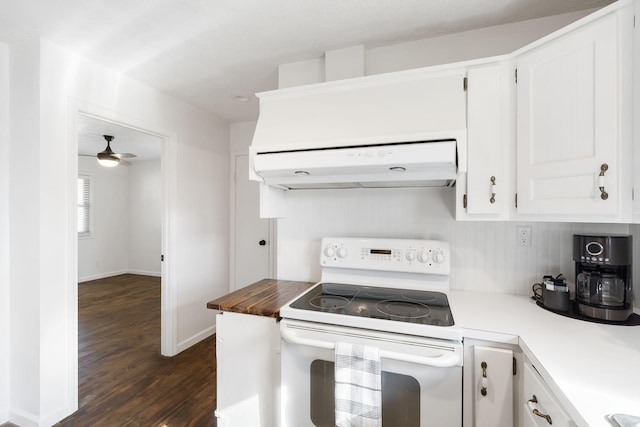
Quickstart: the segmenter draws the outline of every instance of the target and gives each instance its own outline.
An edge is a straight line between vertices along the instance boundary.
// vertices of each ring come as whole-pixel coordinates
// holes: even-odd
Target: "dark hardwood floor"
[[[127,274],[83,283],[79,287],[79,410],[56,425],[60,427],[83,426],[155,426],[173,427],[184,426],[215,426],[214,412],[216,395],[215,337],[211,337],[171,358],[160,356],[160,278]]]

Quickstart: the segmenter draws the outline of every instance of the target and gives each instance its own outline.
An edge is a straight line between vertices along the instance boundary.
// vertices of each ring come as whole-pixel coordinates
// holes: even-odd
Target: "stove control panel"
[[[431,240],[402,239],[360,238],[322,238],[320,264],[324,267],[388,271],[445,275],[450,275],[450,255],[449,244],[443,241]]]

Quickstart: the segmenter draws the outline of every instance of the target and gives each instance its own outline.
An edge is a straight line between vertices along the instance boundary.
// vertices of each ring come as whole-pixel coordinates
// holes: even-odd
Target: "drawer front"
[[[523,387],[522,418],[521,427],[547,427],[552,425],[555,427],[575,427],[575,425],[533,366],[528,363],[524,363]],[[549,420],[542,416],[534,414],[535,409],[542,415],[548,415]],[[535,399],[532,397],[535,396],[536,403],[528,401]]]

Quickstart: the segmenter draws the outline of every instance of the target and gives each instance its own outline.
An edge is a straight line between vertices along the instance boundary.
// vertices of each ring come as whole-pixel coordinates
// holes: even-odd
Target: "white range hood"
[[[456,140],[451,140],[439,141],[383,144],[354,147],[319,148],[293,151],[257,153],[253,158],[254,168],[265,184],[291,189],[326,188],[449,186],[455,181],[457,173],[456,162]]]
[[[288,190],[312,188],[393,187],[422,186],[452,186],[459,172],[466,170],[466,97],[463,72],[411,70],[402,72],[318,84],[257,94],[260,99],[260,115],[250,150],[250,178],[272,187]]]

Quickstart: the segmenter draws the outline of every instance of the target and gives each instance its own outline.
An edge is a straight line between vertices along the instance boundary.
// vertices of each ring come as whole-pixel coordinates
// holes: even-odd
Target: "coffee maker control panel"
[[[574,235],[574,246],[573,261],[580,263],[602,265],[614,265],[612,266],[631,264],[630,255],[629,240],[623,236],[601,235],[592,236],[578,235]]]

